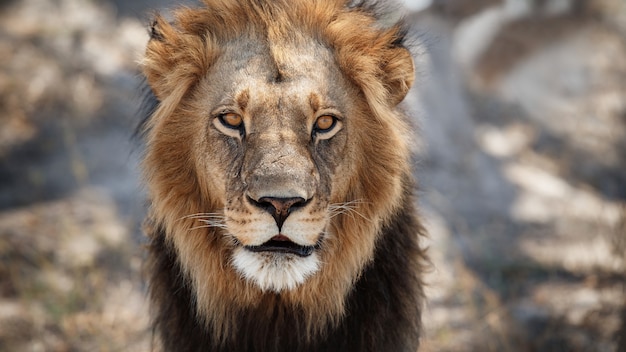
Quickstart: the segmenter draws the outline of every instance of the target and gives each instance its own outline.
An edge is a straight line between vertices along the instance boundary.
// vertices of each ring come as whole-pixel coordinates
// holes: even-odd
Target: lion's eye
[[[233,113],[226,113],[219,116],[219,118],[220,122],[225,126],[229,128],[236,129],[240,129],[238,128],[242,127],[243,122],[243,118],[239,114]]]
[[[319,117],[318,117],[315,123],[314,128],[317,132],[323,133],[328,132],[336,125],[337,120],[334,116],[328,115],[324,115]]]
[[[316,141],[323,140],[327,140],[334,137],[342,128],[342,119],[334,114],[330,113],[321,115],[316,119],[312,129],[312,136]]]

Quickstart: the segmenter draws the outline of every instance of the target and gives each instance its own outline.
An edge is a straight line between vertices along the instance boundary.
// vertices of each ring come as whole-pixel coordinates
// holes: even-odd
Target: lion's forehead
[[[267,96],[269,92],[275,92],[282,97],[289,96],[306,98],[304,92],[317,91],[329,88],[329,84],[337,80],[341,74],[330,49],[311,40],[307,45],[284,43],[260,43],[249,38],[243,37],[226,46],[214,66],[212,70],[219,79],[214,83],[225,83],[231,90],[244,86],[248,87],[260,96]]]

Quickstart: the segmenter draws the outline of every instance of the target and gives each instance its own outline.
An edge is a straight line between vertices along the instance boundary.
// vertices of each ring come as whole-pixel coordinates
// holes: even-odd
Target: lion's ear
[[[178,34],[171,24],[164,20],[161,16],[157,15],[152,22],[149,31],[150,37],[142,63],[142,69],[147,81],[153,92],[160,101],[163,101],[170,92],[172,88],[168,87],[167,76],[174,70],[176,63],[176,45]]]
[[[163,101],[175,92],[182,93],[207,72],[209,66],[214,61],[217,54],[216,45],[213,41],[194,30],[196,18],[189,16],[190,10],[182,10],[175,13],[175,21],[172,25],[162,17],[157,15],[153,21],[150,30],[150,37],[142,64],[143,72],[151,89],[159,100]]]
[[[405,97],[414,82],[415,76],[415,71],[414,62],[411,53],[404,47],[400,46],[393,49],[389,52],[383,68],[382,68],[385,74],[385,82],[391,102],[394,106],[400,103]]]

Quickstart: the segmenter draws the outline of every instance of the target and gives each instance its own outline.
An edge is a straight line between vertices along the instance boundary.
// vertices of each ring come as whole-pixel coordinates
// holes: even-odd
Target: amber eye
[[[328,115],[323,115],[319,117],[318,117],[316,121],[314,126],[315,130],[322,133],[330,131],[335,125],[336,123],[336,119],[334,116]]]
[[[242,125],[243,121],[243,119],[240,114],[232,113],[227,113],[220,115],[219,118],[223,125],[229,128],[235,129],[239,129]]]

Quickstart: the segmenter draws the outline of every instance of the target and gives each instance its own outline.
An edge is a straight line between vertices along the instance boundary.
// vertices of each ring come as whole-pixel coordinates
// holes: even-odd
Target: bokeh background
[[[423,244],[429,247],[433,265],[427,274],[428,290],[423,351],[626,351],[626,0],[407,0],[395,13],[406,17],[413,29],[418,78],[406,104],[419,127],[416,171],[420,184],[420,207],[431,236]],[[140,230],[145,201],[138,169],[142,146],[132,140],[141,96],[137,61],[146,42],[149,13],[156,9],[166,12],[177,3],[160,0],[1,0],[0,5],[0,351],[150,351],[151,342],[144,282],[141,272],[144,240]]]

